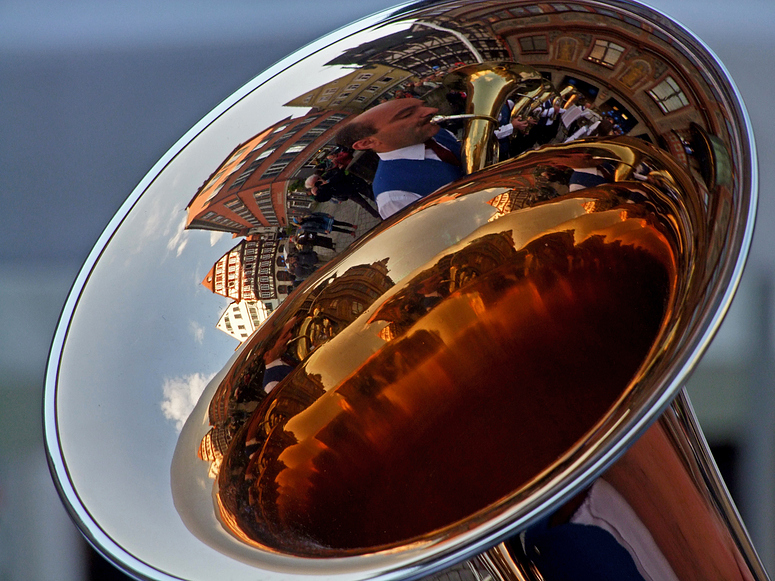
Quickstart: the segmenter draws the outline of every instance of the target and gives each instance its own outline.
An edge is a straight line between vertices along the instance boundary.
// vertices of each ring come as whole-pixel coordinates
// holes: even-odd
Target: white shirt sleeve
[[[514,128],[512,124],[508,122],[508,124],[502,126],[495,130],[494,134],[497,139],[502,139],[511,136],[513,133]]]
[[[380,216],[385,219],[422,197],[415,193],[399,190],[391,190],[380,193],[376,198],[377,208]]]

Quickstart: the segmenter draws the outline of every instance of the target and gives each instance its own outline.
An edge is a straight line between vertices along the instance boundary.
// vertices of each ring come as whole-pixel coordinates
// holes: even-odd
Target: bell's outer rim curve
[[[88,509],[82,502],[70,478],[60,442],[57,424],[57,385],[60,363],[72,318],[93,270],[114,235],[141,197],[171,161],[203,131],[242,99],[284,70],[336,42],[376,24],[386,22],[395,12],[425,3],[419,0],[400,3],[344,26],[300,48],[262,72],[225,99],[180,138],[145,175],[113,216],[92,248],[72,285],[62,309],[48,355],[44,384],[43,411],[43,432],[47,458],[54,483],[69,513],[90,544],[116,566],[138,579],[177,580],[182,578],[156,568],[127,551],[113,540],[92,517]],[[753,129],[743,98],[724,64],[702,40],[681,22],[646,3],[633,1],[608,0],[599,3],[636,10],[640,7],[648,18],[662,17],[674,33],[680,32],[690,44],[693,57],[702,57],[703,63],[719,76],[716,80],[728,90],[729,104],[736,108],[738,135],[741,139],[741,162],[745,164],[740,174],[748,180],[741,189],[748,197],[745,226],[739,237],[737,259],[727,269],[725,291],[712,302],[713,314],[704,323],[701,336],[695,339],[683,357],[678,372],[671,376],[668,386],[642,416],[631,426],[627,436],[619,440],[582,473],[578,473],[562,493],[548,494],[546,500],[510,526],[492,527],[472,540],[466,540],[452,553],[447,546],[444,554],[433,554],[400,571],[381,569],[371,577],[386,580],[420,577],[443,569],[465,558],[469,558],[514,534],[516,527],[523,528],[558,503],[558,495],[566,499],[611,465],[637,437],[643,433],[674,399],[707,349],[725,316],[740,282],[753,238],[758,192],[758,167]]]
[[[67,298],[61,309],[55,331],[49,349],[45,373],[42,406],[44,447],[53,482],[70,516],[90,545],[109,561],[126,573],[140,580],[167,581],[183,579],[155,568],[127,551],[113,540],[92,517],[73,486],[59,440],[56,399],[60,360],[67,338],[71,321],[92,271],[112,238],[138,201],[171,161],[179,154],[201,133],[226,112],[259,87],[285,70],[326,47],[362,30],[386,20],[395,12],[418,3],[410,0],[370,14],[338,28],[304,45],[261,72],[218,104],[168,149],[165,153],[148,171],[106,225],[84,261],[68,292]]]

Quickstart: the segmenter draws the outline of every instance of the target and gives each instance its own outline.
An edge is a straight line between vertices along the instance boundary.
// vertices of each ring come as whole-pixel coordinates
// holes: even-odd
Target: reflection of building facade
[[[511,180],[515,187],[496,196],[487,203],[498,210],[487,220],[491,222],[513,212],[540,202],[549,200],[560,195],[568,193],[568,185],[551,182],[539,171],[539,176],[531,175],[515,175]]]
[[[374,301],[395,285],[388,273],[387,258],[372,264],[363,264],[352,267],[324,287],[322,291],[304,305],[304,309],[309,313],[301,323],[296,343],[297,356],[301,361],[311,352],[332,338],[357,318],[372,305]]]
[[[369,265],[365,264],[352,267],[325,287],[323,291],[316,297],[310,310],[317,310],[325,313],[333,319],[350,322],[356,318],[378,298],[395,284],[388,275],[387,258]]]
[[[275,230],[290,225],[292,216],[306,214],[314,203],[303,189],[303,179],[311,173],[323,147],[329,143],[338,124],[349,117],[350,113],[339,111],[321,111],[314,109],[302,117],[286,119],[263,131],[250,140],[240,145],[200,188],[188,206],[187,228],[230,232],[236,235],[247,235]]]
[[[276,458],[283,449],[295,443],[294,435],[283,429],[290,418],[297,415],[324,395],[325,391],[320,376],[297,373],[290,378],[296,388],[288,391],[294,396],[275,400],[265,413],[254,414],[233,438],[238,441],[231,444],[231,453],[219,463],[217,502],[219,506],[221,519],[240,537],[256,540],[257,536],[252,528],[259,522],[279,522],[276,513],[277,484],[273,482],[283,467],[282,462],[276,462]]]
[[[370,321],[384,321],[388,325],[378,334],[386,341],[391,341],[404,336],[421,319],[447,297],[471,283],[476,279],[505,264],[517,262],[517,254],[510,230],[498,233],[488,234],[472,241],[460,250],[443,256],[431,267],[419,273],[388,300],[383,303],[372,316]]]
[[[320,110],[327,109],[342,110],[360,112],[374,104],[379,97],[409,79],[413,73],[408,71],[379,64],[366,66],[306,93],[289,102],[286,106],[303,107],[314,107]]]
[[[450,69],[460,64],[476,62],[477,60],[494,61],[511,59],[508,51],[490,31],[487,25],[469,25],[463,30],[453,20],[433,18],[431,9],[428,17],[417,23],[407,30],[364,44],[345,52],[341,56],[327,64],[374,64],[378,63],[408,71],[420,78],[425,78],[437,72]]]
[[[383,295],[394,283],[389,277],[385,260],[368,265],[359,265],[351,268],[324,288],[322,292],[307,306],[309,315],[300,325],[301,332],[308,341],[295,341],[309,347],[325,341],[322,336],[315,335],[314,331],[325,318],[328,330],[337,329],[352,321],[378,297]],[[257,357],[233,376],[225,378],[214,394],[209,407],[209,420],[212,427],[200,444],[198,457],[211,463],[210,473],[213,477],[218,473],[224,453],[235,434],[266,395],[262,387],[264,361]],[[291,402],[285,399],[283,404],[272,410],[272,422],[286,421],[293,413],[283,409],[284,405],[301,406],[300,410],[322,395],[323,387],[319,377],[302,374],[291,380],[305,387],[301,391],[304,401]],[[229,334],[236,335],[248,331],[251,317],[250,308],[256,306],[254,302],[244,300],[231,305],[227,311],[232,328]],[[228,259],[238,246],[221,259]],[[246,338],[239,335],[238,339],[242,341]]]
[[[267,307],[263,302],[257,301],[242,300],[233,303],[225,310],[216,326],[220,330],[228,334],[241,342],[254,332],[263,321],[267,319],[271,311]]]
[[[645,23],[619,12],[615,8],[552,2],[524,4],[516,2],[509,9],[472,5],[448,12],[443,19],[461,23],[476,22],[490,27],[493,38],[501,39],[513,60],[536,68],[560,88],[572,85],[593,103],[598,111],[609,114],[632,136],[643,136],[665,147],[680,158],[685,154],[675,131],[688,140],[689,126],[693,121],[712,134],[726,133],[726,128],[712,87],[697,75],[696,68],[682,58],[669,42]]]
[[[692,139],[690,127],[694,122],[708,133],[726,139],[727,127],[713,87],[698,75],[696,68],[674,49],[669,40],[648,25],[610,7],[555,2],[529,3],[515,1],[511,5],[482,3],[459,5],[451,10],[447,7],[430,7],[405,31],[362,44],[328,64],[386,65],[410,71],[418,78],[441,77],[445,71],[481,60],[486,61],[509,60],[534,67],[559,89],[572,86],[602,113],[610,115],[627,134],[645,138],[665,148],[678,159],[687,160],[684,149]]]
[[[268,312],[273,311],[284,297],[291,292],[293,276],[287,270],[284,259],[279,253],[280,243],[274,233],[267,233],[240,242],[216,262],[202,282],[204,286],[213,292],[236,301],[261,301]]]

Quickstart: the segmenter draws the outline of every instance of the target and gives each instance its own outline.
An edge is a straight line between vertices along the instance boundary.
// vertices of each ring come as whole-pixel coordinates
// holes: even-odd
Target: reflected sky
[[[189,534],[175,511],[170,493],[169,472],[181,419],[205,381],[219,371],[234,353],[235,341],[214,327],[229,301],[207,290],[201,283],[214,262],[235,244],[231,236],[183,230],[186,204],[214,169],[237,145],[285,117],[304,115],[308,109],[281,106],[312,86],[319,86],[343,75],[343,66],[322,66],[339,52],[333,48],[313,55],[290,76],[274,78],[232,107],[167,165],[139,199],[108,244],[88,280],[71,323],[60,367],[58,400],[60,440],[75,489],[93,517],[119,545],[162,568],[187,576],[208,566],[215,553]],[[231,560],[221,573],[242,565]],[[178,559],[181,554],[189,555],[184,563]]]

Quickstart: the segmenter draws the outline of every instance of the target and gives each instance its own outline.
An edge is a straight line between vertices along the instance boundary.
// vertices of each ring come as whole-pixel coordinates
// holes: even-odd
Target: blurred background
[[[61,506],[47,468],[42,438],[41,402],[47,354],[61,308],[83,261],[113,214],[154,163],[205,114],[258,73],[297,48],[345,24],[394,4],[393,0],[282,1],[183,0],[1,0],[0,5],[0,202],[3,208],[0,235],[0,581],[89,580],[122,578],[86,545]],[[740,291],[721,330],[688,387],[706,435],[766,567],[775,572],[775,377],[772,363],[775,266],[775,234],[769,226],[775,213],[775,141],[772,105],[775,92],[775,33],[775,4],[770,0],[653,0],[648,4],[674,18],[701,38],[725,64],[745,100],[755,130],[760,162],[760,203],[756,235]]]

